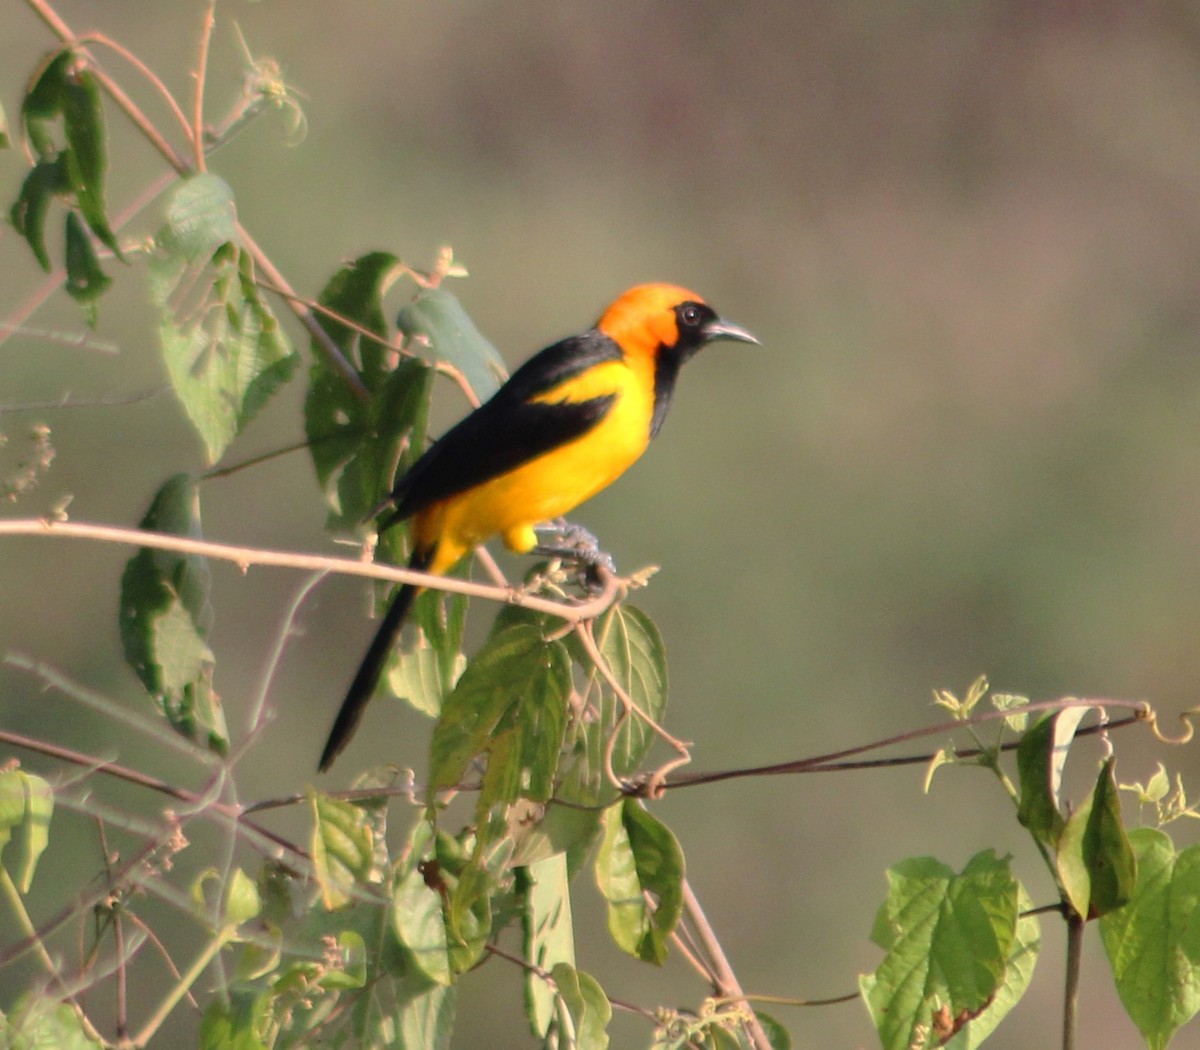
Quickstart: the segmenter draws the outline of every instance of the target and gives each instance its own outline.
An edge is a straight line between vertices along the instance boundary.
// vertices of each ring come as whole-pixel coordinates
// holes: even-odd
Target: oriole
[[[593,328],[544,349],[521,366],[491,398],[438,439],[397,482],[387,502],[393,508],[380,530],[412,517],[410,569],[446,574],[473,548],[498,534],[513,552],[528,553],[537,548],[536,526],[564,515],[612,483],[640,457],[664,421],[681,365],[710,341],[759,342],[749,331],[723,319],[696,294],[671,284],[647,284],[629,289],[607,308]],[[419,587],[405,583],[393,599],[343,701],[318,766],[324,772],[348,742],[360,720]]]

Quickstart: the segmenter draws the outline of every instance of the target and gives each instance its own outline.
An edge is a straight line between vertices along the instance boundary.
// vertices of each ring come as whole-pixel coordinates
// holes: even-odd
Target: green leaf
[[[224,917],[227,923],[238,926],[258,916],[263,906],[256,883],[248,877],[240,867],[235,867],[230,876],[225,898]]]
[[[885,1050],[921,1050],[942,1044],[991,1005],[1006,979],[1010,960],[1019,949],[1016,936],[1020,889],[1007,859],[999,859],[989,850],[973,856],[960,876],[933,858],[914,858],[900,863],[888,871],[889,891],[872,931],[872,939],[887,953],[874,974],[860,977],[861,990]]]
[[[329,363],[323,346],[313,341],[313,360],[305,406],[305,428],[316,473],[330,509],[328,527],[335,529],[358,528],[394,485],[394,478],[423,451],[433,371],[419,361],[408,358],[389,368],[390,351],[386,350],[387,327],[382,308],[383,291],[402,269],[397,259],[388,253],[376,252],[361,257],[335,274],[318,297],[322,306],[345,321],[322,314],[322,325],[347,360],[358,369],[362,382],[373,397],[365,402]],[[399,529],[384,535],[378,555],[393,563],[403,560]],[[359,329],[375,334],[375,340],[362,334]]]
[[[86,309],[88,324],[94,327],[96,319],[95,303],[113,282],[102,270],[91,239],[76,211],[72,210],[66,216],[66,292]]]
[[[0,1013],[0,1046],[8,1050],[101,1050],[101,1044],[87,1035],[75,1010],[68,1004],[58,1002],[47,997],[32,996],[18,1001],[7,1017]]]
[[[310,788],[307,794],[313,824],[310,847],[315,875],[326,909],[333,910],[350,902],[356,886],[368,878],[374,868],[373,833],[364,811],[358,806],[320,794]]]
[[[1089,919],[1102,916],[1126,903],[1132,893],[1136,879],[1136,862],[1123,826],[1117,789],[1113,775],[1113,760],[1109,759],[1102,768],[1093,791],[1068,819],[1059,843],[1056,859],[1060,879],[1071,903],[1079,915]]]
[[[478,330],[457,298],[443,286],[423,289],[413,301],[402,308],[397,318],[397,326],[408,341],[408,348],[435,362],[444,360],[461,372],[478,398],[483,401],[491,397],[499,387],[506,374],[504,363],[497,351]]]
[[[682,909],[682,882],[684,875],[684,859],[678,843],[667,827],[650,814],[638,800],[629,798],[608,809],[604,815],[605,833],[595,864],[597,883],[608,904],[608,928],[613,940],[620,948],[636,958],[661,965],[667,955],[667,938],[678,922]],[[645,899],[648,892],[658,904],[652,908]]]
[[[18,234],[25,238],[43,271],[50,272],[52,265],[45,241],[45,225],[50,203],[57,196],[65,192],[69,187],[62,157],[52,160],[40,161],[31,169],[23,182],[18,198],[11,209],[10,218]]]
[[[443,707],[432,737],[429,782],[430,799],[440,790],[457,785],[476,756],[491,754],[506,735],[517,737],[511,752],[518,765],[511,768],[504,784],[493,785],[506,794],[491,799],[481,795],[480,808],[513,801],[518,796],[545,802],[550,796],[562,739],[566,698],[570,688],[570,663],[565,648],[558,642],[544,640],[537,628],[521,625],[493,636],[470,662]],[[510,790],[514,781],[518,791]]]
[[[18,768],[0,772],[0,850],[20,892],[29,893],[37,864],[48,843],[49,827],[53,809],[53,793],[47,780]]]
[[[601,986],[589,975],[564,962],[553,967],[552,976],[562,1001],[570,1014],[574,1033],[573,1045],[578,1050],[606,1050],[609,1044],[607,1028],[612,1012],[611,1005]],[[572,1045],[565,1036],[560,1045]]]
[[[361,989],[366,985],[368,974],[368,959],[366,946],[363,936],[355,930],[341,930],[336,937],[336,956],[339,964],[326,970],[318,982],[323,989],[340,991]]]
[[[391,1044],[399,1050],[450,1050],[454,1025],[456,996],[454,986],[428,985],[418,980],[406,979],[397,987],[397,1008],[395,1012],[395,1026]]]
[[[191,740],[202,734],[209,748],[224,755],[228,746],[228,735],[220,702],[212,687],[214,656],[207,643],[213,617],[210,601],[211,577],[206,558],[144,548],[127,563],[121,582],[119,622],[125,658],[172,726]],[[163,484],[139,528],[196,539],[202,538],[198,493],[194,478],[180,474]]]
[[[199,1040],[200,1050],[266,1050],[266,1046],[259,1034],[261,1030],[268,1027],[271,1020],[270,998],[264,993],[243,991],[235,994],[228,1003],[216,996],[205,1011],[200,1027]]]
[[[298,359],[277,319],[256,286],[251,256],[228,241],[199,262],[178,249],[178,237],[168,229],[158,238],[158,249],[148,266],[152,299],[159,310],[159,335],[167,371],[176,394],[204,444],[209,464],[215,462],[277,389],[290,378]],[[189,252],[195,242],[184,241]]]
[[[1038,840],[1052,849],[1056,847],[1065,825],[1059,796],[1063,769],[1069,747],[1078,726],[1089,708],[1075,707],[1049,714],[1029,729],[1019,743],[1017,753],[1020,794],[1018,819]]]
[[[791,1050],[792,1042],[789,1031],[778,1021],[774,1017],[759,1010],[755,1010],[756,1016],[768,1040],[771,1050]]]
[[[26,138],[32,150],[40,160],[52,160],[59,151],[51,128],[62,112],[65,86],[75,59],[74,53],[67,48],[47,53],[43,58],[39,70],[34,76],[23,100],[21,118]]]
[[[165,223],[158,235],[157,242],[162,249],[177,258],[193,264],[206,262],[220,246],[237,238],[236,206],[232,189],[226,181],[213,173],[200,173],[180,180],[167,195],[164,215]]]
[[[452,980],[452,975],[442,897],[424,874],[437,859],[432,827],[424,821],[418,821],[409,837],[406,869],[399,879],[392,894],[391,911],[392,925],[398,939],[409,955],[416,969],[435,984],[448,985]]]
[[[11,145],[11,138],[7,118],[2,104],[0,104],[0,149],[8,149]]]
[[[95,236],[118,257],[122,257],[117,239],[108,222],[105,189],[107,162],[106,130],[100,90],[95,77],[86,67],[80,66],[67,75],[60,88],[64,130],[69,149],[67,169],[77,205]]]
[[[465,668],[467,659],[459,653],[452,681],[447,682],[443,678],[440,654],[426,645],[412,651],[402,653],[391,663],[387,677],[388,689],[393,694],[421,712],[434,717],[439,714],[444,697]]]
[[[1177,1030],[1200,1011],[1200,846],[1193,845],[1177,854],[1169,836],[1158,829],[1140,828],[1130,832],[1129,839],[1137,864],[1137,883],[1129,904],[1104,916],[1098,925],[1122,1004],[1151,1050],[1164,1050]]]
[[[559,965],[575,966],[575,944],[566,855],[559,854],[523,868],[524,900],[522,919],[524,938],[524,959],[545,971],[555,970]],[[530,969],[525,975],[527,1014],[535,1037],[545,1039],[556,1019],[557,999],[554,988]]]
[[[1023,887],[1019,886],[1018,903],[1018,918],[1012,947],[1006,964],[1004,976],[999,989],[988,1006],[979,1014],[966,1022],[956,1035],[946,1045],[946,1050],[977,1050],[1021,999],[1030,985],[1041,945],[1039,920],[1036,915],[1027,914],[1034,906]]]
[[[666,709],[668,683],[665,647],[661,635],[653,621],[637,607],[622,604],[612,607],[595,626],[595,635],[599,649],[614,677],[641,712],[655,722],[661,722]],[[624,713],[624,707],[604,678],[598,677],[601,686],[600,715],[587,729],[593,779],[599,783],[611,735],[615,729],[618,736],[611,752],[612,768],[618,777],[627,777],[636,772],[655,740],[655,732],[642,717],[634,713],[617,729],[617,723]],[[591,668],[591,659],[579,647],[574,650],[576,658],[583,666]]]

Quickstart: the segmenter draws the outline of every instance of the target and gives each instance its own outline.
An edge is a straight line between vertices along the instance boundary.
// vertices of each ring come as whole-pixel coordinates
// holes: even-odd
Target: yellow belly
[[[653,407],[653,376],[643,382],[624,361],[616,361],[593,368],[581,383],[577,378],[563,384],[573,402],[613,394],[616,398],[603,419],[586,434],[485,483],[440,503],[419,515],[415,527],[418,544],[437,547],[430,572],[445,572],[475,546],[499,534],[513,551],[526,552],[536,544],[533,526],[566,514],[613,482],[639,458],[648,444]],[[549,404],[568,400],[553,389],[537,398]]]

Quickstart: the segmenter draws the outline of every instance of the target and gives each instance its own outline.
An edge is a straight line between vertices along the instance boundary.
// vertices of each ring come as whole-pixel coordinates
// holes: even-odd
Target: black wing
[[[390,497],[394,510],[381,527],[387,527],[445,499],[493,479],[586,433],[604,417],[613,401],[614,395],[560,404],[536,402],[531,399],[599,363],[622,358],[622,352],[616,342],[596,329],[545,348],[520,367],[490,400],[468,415],[429,447],[397,483]]]

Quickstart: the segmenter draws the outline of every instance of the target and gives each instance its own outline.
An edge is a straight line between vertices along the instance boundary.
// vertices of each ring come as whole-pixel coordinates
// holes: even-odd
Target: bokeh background
[[[314,294],[341,261],[378,247],[425,266],[446,243],[472,273],[455,290],[510,364],[588,322],[624,286],[649,279],[687,284],[762,338],[763,349],[719,344],[687,368],[668,424],[645,460],[577,516],[600,534],[623,568],[664,567],[638,601],[662,627],[671,660],[671,730],[694,741],[697,769],[782,762],[936,722],[929,692],[987,674],[996,688],[1045,699],[1071,694],[1147,698],[1169,714],[1195,703],[1200,602],[1200,310],[1200,8],[1181,2],[772,2],[332,4],[295,1],[220,4],[208,95],[214,119],[233,101],[243,67],[231,21],[302,90],[307,136],[290,143],[285,113],[262,119],[211,160],[234,187],[242,220],[301,293]],[[889,863],[930,853],[959,869],[979,848],[1010,850],[1036,903],[1049,903],[1051,886],[986,774],[945,770],[923,796],[919,769],[746,781],[670,794],[657,808],[683,842],[692,881],[748,990],[798,998],[845,994],[879,957],[867,938]],[[50,424],[58,457],[39,491],[5,514],[39,514],[68,492],[74,519],[134,524],[168,474],[201,468],[201,449],[169,393],[121,406],[14,412],[13,406],[61,398],[120,398],[162,386],[142,271],[120,269],[94,335],[119,355],[26,332],[0,346],[0,466],[10,471],[29,423]],[[29,653],[132,706],[145,703],[120,657],[114,603],[126,549],[54,541],[5,539],[0,546],[0,650]],[[369,634],[363,585],[340,579],[307,604],[272,694],[278,716],[241,783],[249,798],[303,789],[335,704]],[[306,456],[295,453],[204,488],[206,535],[224,541],[328,553],[323,507]],[[240,728],[297,577],[215,568],[217,680],[233,728]],[[188,93],[201,5],[62,2],[56,7],[77,31],[101,29],[144,57],[181,96]],[[2,724],[169,774],[171,761],[0,666]],[[582,962],[612,994],[642,1002],[695,1003],[703,992],[677,959],[660,972],[624,960],[606,944],[595,896],[581,879]],[[514,975],[495,963],[464,986],[456,1046],[528,1045]],[[1034,989],[994,1040],[997,1047],[1049,1046],[1057,1040],[1064,936],[1048,921]],[[327,786],[373,761],[422,762],[429,724],[382,702]],[[22,85],[50,37],[25,4],[7,0],[0,15],[0,100],[14,122]],[[1136,1047],[1091,935],[1080,1046]],[[801,1046],[856,1047],[875,1043],[861,1005],[777,1012]],[[111,205],[124,208],[162,168],[116,113]],[[299,378],[233,446],[233,461],[301,437]],[[22,242],[0,229],[0,320],[27,300],[42,279]],[[65,887],[100,859],[91,830],[81,846],[51,848]],[[78,334],[79,315],[60,293],[28,323],[43,332]],[[1147,779],[1152,753],[1122,734],[1120,780]],[[15,151],[0,155],[0,197],[14,200],[24,167]],[[101,56],[165,126],[165,114],[117,57]],[[645,1045],[644,1021],[616,1020],[614,1046]],[[1168,756],[1200,792],[1194,750]],[[462,404],[446,385],[438,409],[451,420]],[[129,229],[146,234],[158,224],[153,205]]]

